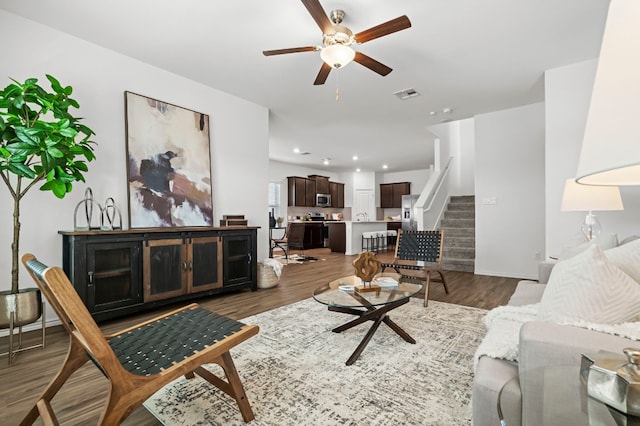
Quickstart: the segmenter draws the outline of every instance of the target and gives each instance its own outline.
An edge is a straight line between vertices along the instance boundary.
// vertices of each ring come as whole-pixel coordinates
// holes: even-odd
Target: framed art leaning
[[[129,228],[203,226],[211,226],[213,222],[210,157],[209,115],[187,109],[127,91],[125,95],[125,126],[127,147],[129,218]]]

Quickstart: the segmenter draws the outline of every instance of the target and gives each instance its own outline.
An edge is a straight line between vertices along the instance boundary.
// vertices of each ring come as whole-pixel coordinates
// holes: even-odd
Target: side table
[[[584,426],[588,425],[609,426],[640,426],[640,418],[626,415],[588,396],[586,389],[586,385],[582,383],[580,376],[580,366],[551,366],[538,369],[525,373],[529,375],[528,379],[533,385],[529,392],[535,392],[540,396],[537,400],[537,406],[532,408],[540,414],[542,421],[538,426]],[[506,412],[501,405],[502,390],[518,379],[513,379],[504,385],[498,396],[498,413],[502,426],[510,426],[515,423],[506,417]]]

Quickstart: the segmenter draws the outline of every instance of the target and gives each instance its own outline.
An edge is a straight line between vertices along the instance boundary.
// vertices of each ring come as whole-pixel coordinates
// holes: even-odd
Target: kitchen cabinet
[[[305,179],[305,202],[304,206],[314,207],[316,202],[316,182],[312,179]]]
[[[410,195],[410,182],[400,182],[398,183],[392,183],[380,184],[380,208],[402,208],[402,195]]]
[[[138,312],[166,304],[227,291],[245,289],[257,290],[257,243],[255,227],[190,227],[173,230],[166,228],[102,231],[59,231],[63,240],[63,268],[80,297],[96,320],[100,321]]]
[[[331,207],[334,208],[344,208],[344,183],[331,182],[330,183]]]
[[[316,193],[323,194],[329,194],[330,192],[330,187],[329,178],[324,176],[314,175],[310,175],[309,178],[315,181],[316,191]]]
[[[306,193],[307,179],[299,177],[288,177],[288,206],[307,206]]]
[[[329,231],[329,247],[332,252],[345,253],[346,249],[346,226],[344,222],[338,223],[328,223]]]
[[[324,235],[323,237],[324,226],[323,222],[304,222],[305,230],[303,244],[303,249],[324,248]]]

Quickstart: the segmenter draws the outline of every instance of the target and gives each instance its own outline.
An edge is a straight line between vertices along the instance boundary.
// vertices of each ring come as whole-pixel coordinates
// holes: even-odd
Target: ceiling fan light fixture
[[[341,44],[335,44],[324,47],[320,54],[322,60],[328,65],[336,69],[341,68],[345,66],[350,63],[354,59],[355,55],[355,51],[351,47]]]

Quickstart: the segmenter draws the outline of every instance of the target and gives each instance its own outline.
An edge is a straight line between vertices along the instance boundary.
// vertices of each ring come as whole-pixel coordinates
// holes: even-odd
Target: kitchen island
[[[354,255],[359,254],[362,250],[362,234],[365,232],[386,231],[388,222],[384,220],[378,220],[374,221],[343,221],[327,222],[329,229],[329,245],[332,252],[344,252],[345,255]]]

